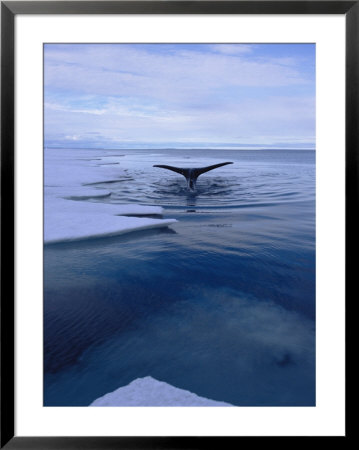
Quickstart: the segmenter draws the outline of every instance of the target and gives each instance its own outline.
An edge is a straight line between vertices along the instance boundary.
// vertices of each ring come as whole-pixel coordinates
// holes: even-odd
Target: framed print
[[[348,437],[345,364],[346,304],[355,277],[350,258],[358,227],[351,213],[357,203],[358,99],[358,2],[336,1],[272,1],[14,2],[1,2],[2,87],[1,146],[2,175],[1,446],[5,448],[126,448],[231,446],[246,437]]]

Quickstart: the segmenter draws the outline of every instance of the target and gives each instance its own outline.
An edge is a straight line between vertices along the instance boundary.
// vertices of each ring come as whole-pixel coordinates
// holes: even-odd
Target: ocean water
[[[241,406],[315,406],[315,152],[291,150],[105,150],[101,152],[126,172],[116,179],[95,185],[112,193],[107,197],[89,201],[163,206],[163,218],[174,218],[179,221],[167,228],[130,233],[122,236],[46,245],[44,249],[44,406],[86,406],[99,397],[144,376],[149,376],[200,396]],[[184,176],[151,166],[158,163],[184,167],[199,167],[225,161],[234,163],[199,176],[196,192],[188,192]],[[88,150],[87,157],[91,159],[100,151]]]

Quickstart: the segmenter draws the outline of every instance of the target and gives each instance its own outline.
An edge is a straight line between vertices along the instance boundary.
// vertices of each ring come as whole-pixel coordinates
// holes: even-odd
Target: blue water
[[[279,151],[169,150],[103,151],[108,155],[118,155],[127,175],[111,183],[99,183],[97,187],[112,191],[110,196],[100,201],[119,203],[137,203],[164,206],[164,218],[175,218],[179,221],[169,228],[136,232],[123,236],[44,246],[44,406],[87,406],[96,398],[147,375],[204,397],[241,406],[315,406],[315,151]],[[155,164],[202,166],[232,160],[233,164],[202,175],[198,180],[196,193],[187,192],[185,177],[151,166]]]

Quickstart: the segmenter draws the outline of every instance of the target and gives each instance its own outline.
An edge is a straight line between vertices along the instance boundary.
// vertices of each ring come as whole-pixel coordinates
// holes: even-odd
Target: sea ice
[[[151,215],[161,215],[163,211],[161,207],[132,204],[116,204],[85,201],[91,199],[99,199],[110,196],[111,192],[109,190],[88,186],[90,184],[104,182],[119,179],[127,174],[120,168],[117,160],[121,160],[121,155],[108,158],[102,155],[100,151],[86,150],[47,149],[45,153],[44,192],[44,243],[51,243],[107,236],[112,236],[143,229],[165,227],[177,221],[173,219],[168,219],[141,217],[126,217],[130,215],[142,216]],[[112,164],[103,164],[106,160]]]
[[[88,406],[234,406],[230,404],[201,397],[189,391],[180,389],[163,382],[157,380],[149,376],[136,379],[126,386],[122,387],[95,400]]]

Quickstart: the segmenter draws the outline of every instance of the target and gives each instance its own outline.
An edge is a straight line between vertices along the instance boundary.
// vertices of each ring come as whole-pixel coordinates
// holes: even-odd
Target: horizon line
[[[286,150],[311,151],[315,151],[316,147],[305,148],[287,147],[264,147],[248,148],[242,147],[238,148],[230,147],[137,147],[129,148],[121,147],[123,148],[105,147],[73,147],[67,146],[63,147],[55,146],[45,146],[44,144],[43,149],[61,149],[84,150],[121,150],[119,151],[128,150],[222,150],[245,151],[267,150],[271,151]]]

